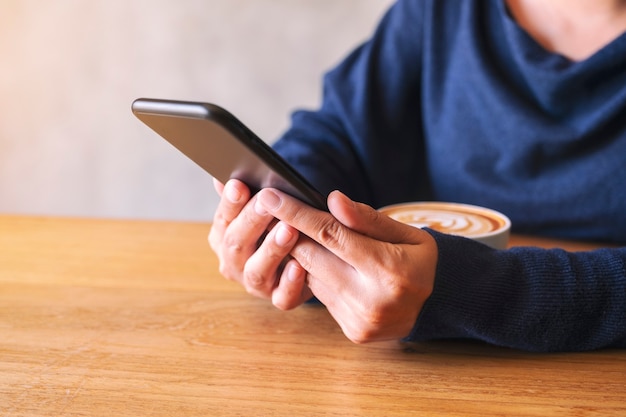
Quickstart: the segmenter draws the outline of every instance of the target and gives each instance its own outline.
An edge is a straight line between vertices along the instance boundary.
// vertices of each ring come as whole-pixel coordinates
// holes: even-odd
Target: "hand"
[[[250,197],[250,192],[246,185],[237,180],[231,180],[224,185],[214,179],[214,186],[221,199],[216,211],[208,239],[211,247],[218,256],[220,272],[228,279],[241,283],[249,293],[259,297],[271,299],[274,305],[282,309],[292,309],[313,296],[305,283],[305,272],[296,261],[289,257],[289,253],[298,241],[298,230],[282,222],[277,222],[275,218],[263,210],[261,214],[255,210],[256,197]]]
[[[300,231],[302,235],[291,251],[291,255],[306,270],[308,286],[320,301],[324,303],[347,337],[357,343],[379,340],[400,338],[408,336],[426,300],[432,293],[438,254],[435,240],[429,233],[414,227],[400,223],[363,204],[355,203],[339,192],[332,192],[328,199],[329,213],[317,210],[277,190],[265,189],[257,193],[256,212],[264,212]]]

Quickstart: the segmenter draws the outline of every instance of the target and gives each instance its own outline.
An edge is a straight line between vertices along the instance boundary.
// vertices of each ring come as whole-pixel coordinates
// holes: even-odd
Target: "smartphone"
[[[132,111],[136,117],[210,174],[223,183],[233,178],[239,179],[249,186],[252,193],[268,187],[276,188],[318,209],[327,211],[326,198],[269,146],[228,111],[214,104],[198,102],[141,98],[132,103]]]

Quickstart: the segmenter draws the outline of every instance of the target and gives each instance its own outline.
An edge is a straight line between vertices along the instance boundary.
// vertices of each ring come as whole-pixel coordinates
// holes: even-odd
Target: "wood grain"
[[[457,341],[411,344],[394,342],[354,345],[345,338],[323,307],[305,306],[290,312],[281,312],[218,276],[216,260],[205,241],[210,225],[188,223],[0,216],[0,416],[309,416],[390,416],[413,415],[477,416],[494,415],[519,416],[626,415],[626,352],[612,350],[575,354],[530,354],[471,342]],[[522,238],[512,243],[567,247],[570,243]],[[572,250],[593,249],[592,244],[572,243]]]

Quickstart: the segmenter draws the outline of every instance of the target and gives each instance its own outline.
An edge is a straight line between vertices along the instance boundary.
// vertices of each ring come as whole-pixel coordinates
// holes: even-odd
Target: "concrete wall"
[[[299,107],[314,107],[319,103],[321,74],[369,36],[392,0],[0,0],[0,213],[200,220],[211,220],[217,197],[211,186],[210,177],[136,120],[129,110],[133,99],[141,96],[210,101],[226,107],[270,143],[287,126],[289,113]]]

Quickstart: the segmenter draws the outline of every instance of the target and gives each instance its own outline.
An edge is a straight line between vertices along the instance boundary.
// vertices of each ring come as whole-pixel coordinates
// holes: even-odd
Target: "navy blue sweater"
[[[435,200],[476,204],[499,210],[511,217],[514,231],[568,238],[599,240],[621,244],[626,243],[626,33],[583,62],[574,62],[544,49],[514,22],[502,1],[466,0],[401,0],[390,9],[371,39],[324,77],[324,97],[320,110],[295,112],[291,127],[274,147],[324,193],[338,188],[355,199],[376,207],[404,201]],[[440,250],[434,291],[408,339],[473,338],[500,345],[535,351],[586,350],[609,346],[626,347],[626,247],[577,253],[533,248],[516,248],[498,251],[462,238],[432,232]]]

